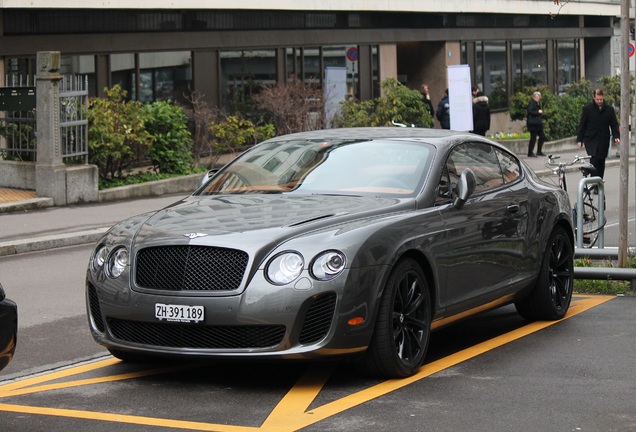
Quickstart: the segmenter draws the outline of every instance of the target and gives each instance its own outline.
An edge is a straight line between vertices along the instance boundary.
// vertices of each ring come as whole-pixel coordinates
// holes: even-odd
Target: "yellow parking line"
[[[77,410],[35,407],[9,404],[0,404],[0,411],[74,418],[180,429],[223,432],[253,432],[258,431],[293,432],[364,403],[409,385],[431,375],[540,330],[555,324],[560,321],[535,322],[423,366],[417,374],[408,378],[397,380],[389,380],[311,410],[307,410],[323,388],[336,366],[330,363],[310,367],[274,409],[260,427],[247,427],[117,414]],[[40,384],[110,366],[120,362],[115,359],[109,359],[69,369],[0,386],[0,399],[25,394],[127,379],[163,373],[189,367],[178,366],[98,378],[41,385]],[[615,298],[613,296],[576,296],[564,320]]]
[[[105,421],[115,423],[122,423],[149,426],[168,427],[179,429],[202,431],[223,432],[252,432],[259,431],[259,428],[246,427],[227,425],[220,425],[208,423],[157,418],[138,416],[77,410],[36,407],[6,404],[0,404],[0,411],[30,414],[35,414],[80,419]]]
[[[47,382],[83,373],[102,368],[118,363],[120,361],[114,358],[110,358],[108,359],[66,369],[56,372],[42,375],[14,382],[6,385],[0,386],[0,398],[10,396],[12,391],[38,384],[43,382]]]
[[[479,344],[461,351],[429,364],[424,365],[416,375],[398,380],[389,380],[364,390],[358,392],[288,419],[286,423],[280,422],[287,427],[277,429],[278,432],[298,430],[359,405],[409,385],[433,374],[458,364],[518,339],[555,324],[561,321],[542,321],[531,323],[525,326]],[[613,299],[613,296],[590,296],[576,299],[572,304],[564,320],[584,311]]]
[[[192,365],[183,365],[147,370],[124,374],[113,375],[95,378],[71,381],[60,383],[51,384],[29,387],[24,386],[18,389],[12,390],[6,394],[0,393],[0,398],[37,393],[48,391],[64,389],[88,385],[110,382],[118,381],[149,376],[162,374],[179,370],[192,369]],[[120,363],[120,360],[115,361]]]

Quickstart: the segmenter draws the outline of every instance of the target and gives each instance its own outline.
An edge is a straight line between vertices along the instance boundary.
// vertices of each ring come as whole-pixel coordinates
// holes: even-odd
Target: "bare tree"
[[[325,127],[322,93],[320,89],[299,81],[293,81],[264,87],[261,93],[253,97],[255,102],[260,109],[268,112],[275,126],[278,134],[282,134],[319,129]]]
[[[550,13],[551,18],[554,18],[559,15],[564,6],[566,6],[572,0],[553,0],[553,3],[559,7],[556,13]]]
[[[193,140],[193,145],[192,150],[195,163],[198,163],[202,157],[206,157],[216,154],[213,147],[209,125],[224,117],[218,109],[211,108],[204,98],[204,94],[198,91],[194,91],[189,94],[184,96],[188,103],[184,108],[189,120],[189,125]]]

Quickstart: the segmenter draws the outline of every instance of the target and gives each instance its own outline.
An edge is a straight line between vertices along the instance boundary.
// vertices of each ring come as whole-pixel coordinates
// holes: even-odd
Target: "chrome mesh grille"
[[[320,340],[326,336],[330,328],[333,318],[337,297],[335,293],[330,293],[316,298],[311,305],[306,315],[302,330],[298,341],[303,344],[308,344],[316,342]]]
[[[108,327],[112,335],[119,340],[146,345],[176,348],[223,349],[241,349],[274,347],[281,343],[285,334],[285,326],[280,325],[242,326],[213,326],[173,323],[151,323],[107,318]]]
[[[231,291],[239,288],[248,263],[248,256],[245,252],[233,249],[199,246],[181,245],[183,246],[166,246],[146,248],[141,250],[137,253],[135,279],[137,286],[144,288],[174,291]]]

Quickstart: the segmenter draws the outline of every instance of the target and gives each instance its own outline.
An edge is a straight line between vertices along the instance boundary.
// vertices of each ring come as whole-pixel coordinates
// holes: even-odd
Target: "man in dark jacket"
[[[620,144],[620,132],[616,115],[614,108],[604,102],[604,95],[602,89],[594,89],[594,100],[583,107],[582,114],[577,135],[577,144],[580,149],[584,144],[587,154],[591,156],[590,163],[597,169],[599,177],[603,178],[605,169],[605,160],[609,152],[610,138],[610,130],[616,144]]]
[[[544,156],[542,149],[543,144],[546,139],[544,132],[543,121],[542,117],[543,111],[540,102],[541,98],[541,94],[539,91],[535,91],[527,107],[527,128],[530,133],[530,137],[527,156],[530,157],[535,157],[534,151],[535,143],[538,137],[537,151],[536,156]]]
[[[440,101],[436,112],[436,116],[441,125],[442,129],[450,129],[450,113],[449,98],[448,89],[446,89],[443,97]]]
[[[472,108],[473,112],[473,133],[484,136],[490,127],[491,114],[488,99],[477,87],[473,86],[472,90],[473,98],[473,104]]]

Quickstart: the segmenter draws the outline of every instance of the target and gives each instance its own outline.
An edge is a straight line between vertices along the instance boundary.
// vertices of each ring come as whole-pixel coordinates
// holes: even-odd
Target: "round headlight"
[[[108,263],[108,273],[110,277],[116,278],[120,276],[123,272],[129,261],[129,255],[127,249],[122,246],[111,253]]]
[[[340,274],[344,270],[346,261],[344,254],[338,251],[325,251],[314,259],[311,268],[311,273],[313,277],[319,280],[329,280],[334,278]]]
[[[95,252],[93,258],[93,270],[97,271],[101,269],[104,265],[107,259],[108,253],[108,248],[105,246],[100,246]]]
[[[266,270],[267,279],[272,283],[276,285],[283,285],[294,281],[301,273],[303,269],[304,263],[303,257],[299,254],[295,252],[285,252],[274,257],[267,265]]]

